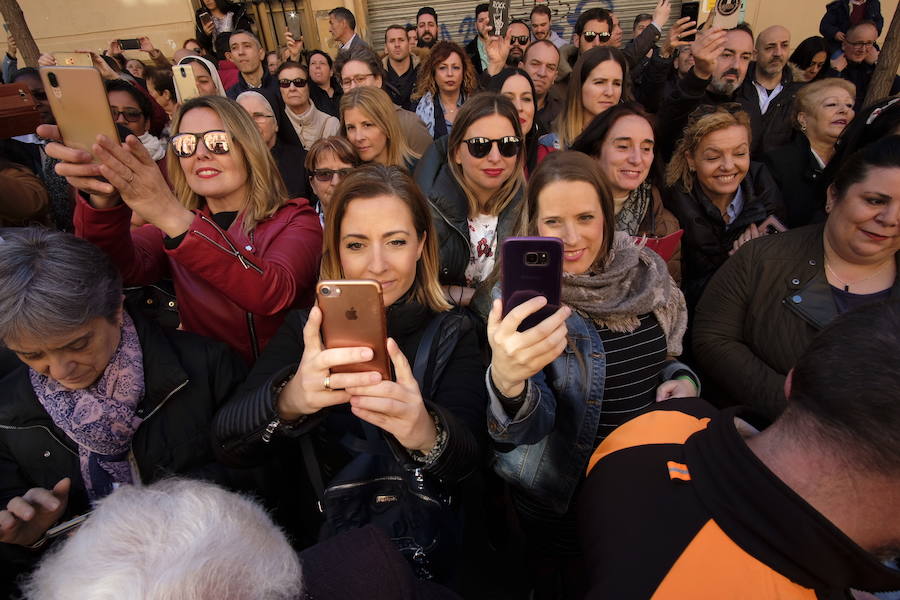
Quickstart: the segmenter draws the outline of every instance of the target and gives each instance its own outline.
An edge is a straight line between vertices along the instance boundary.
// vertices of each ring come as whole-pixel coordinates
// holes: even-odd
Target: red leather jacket
[[[275,215],[258,225],[248,237],[242,230],[240,214],[226,232],[213,222],[207,209],[195,211],[196,217],[180,244],[172,250],[164,247],[164,234],[152,224],[130,230],[131,210],[124,204],[108,209],[95,209],[81,197],[76,205],[74,219],[76,235],[94,243],[109,255],[122,274],[125,285],[146,285],[168,277],[174,282],[183,329],[225,342],[252,363],[281,324],[289,309],[311,306],[317,276],[322,243],[322,231],[317,214],[303,198],[288,201]]]

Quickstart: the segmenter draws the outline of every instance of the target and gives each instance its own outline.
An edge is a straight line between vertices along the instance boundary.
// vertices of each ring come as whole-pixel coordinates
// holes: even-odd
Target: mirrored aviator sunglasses
[[[607,32],[600,32],[586,31],[582,33],[582,37],[585,41],[589,43],[593,42],[595,38],[599,37],[601,43],[608,41],[611,37],[611,33]]]
[[[200,139],[209,152],[220,155],[230,152],[230,137],[227,132],[219,130],[213,130],[202,133],[181,133],[172,137],[170,141],[173,150],[178,157],[185,158],[192,156],[196,151]]]
[[[506,136],[498,139],[491,139],[483,137],[474,137],[463,141],[467,144],[469,154],[475,158],[483,158],[489,154],[494,143],[498,144],[498,149],[501,155],[508,158],[516,156],[520,152],[521,139],[515,136]]]

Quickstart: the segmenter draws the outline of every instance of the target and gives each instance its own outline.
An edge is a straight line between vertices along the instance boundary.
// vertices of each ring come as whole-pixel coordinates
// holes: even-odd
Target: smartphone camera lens
[[[56,76],[55,73],[51,72],[49,73],[48,74],[48,80],[51,86],[54,87],[58,87],[58,81]]]
[[[538,264],[539,258],[538,253],[534,252],[529,252],[525,254],[525,261],[526,265],[533,265]]]
[[[321,294],[324,296],[329,296],[331,293],[331,288],[329,287],[322,287],[321,290]]]

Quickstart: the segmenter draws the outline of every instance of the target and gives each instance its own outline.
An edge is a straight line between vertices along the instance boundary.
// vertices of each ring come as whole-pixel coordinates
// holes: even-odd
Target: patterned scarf
[[[676,356],[682,353],[682,339],[687,327],[687,312],[684,296],[669,274],[665,262],[654,252],[636,243],[626,232],[616,232],[613,244],[608,256],[595,263],[587,273],[575,275],[563,274],[562,302],[591,318],[599,326],[605,326],[615,332],[633,332],[640,324],[639,316],[653,312],[666,336],[668,353]]]
[[[627,232],[630,236],[635,236],[639,234],[640,226],[651,204],[652,197],[651,184],[645,180],[640,186],[631,192],[625,201],[621,209],[617,212],[615,222],[615,230]]]
[[[49,377],[30,370],[31,383],[38,400],[50,416],[53,422],[78,444],[81,473],[91,502],[110,494],[117,483],[134,483],[128,457],[132,438],[142,419],[135,415],[135,409],[144,396],[145,386],[141,347],[133,321],[127,313],[123,313],[123,322],[120,341],[111,359],[99,380],[85,389],[71,390]]]

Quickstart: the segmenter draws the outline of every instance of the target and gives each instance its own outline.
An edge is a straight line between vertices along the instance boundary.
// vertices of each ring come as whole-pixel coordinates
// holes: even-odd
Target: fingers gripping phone
[[[537,296],[544,296],[548,302],[545,306],[523,320],[518,329],[524,331],[536,325],[554,313],[560,307],[562,278],[563,244],[558,238],[532,237],[509,237],[502,243],[501,256],[501,279],[503,312],[504,316],[515,307]]]
[[[690,1],[688,2],[682,2],[680,16],[681,18],[688,17],[695,23],[699,23],[699,17],[700,1]],[[694,42],[696,38],[696,34],[680,38],[684,41]]]
[[[40,67],[40,74],[52,112],[58,126],[65,145],[90,152],[98,134],[102,134],[113,140],[119,140],[118,130],[113,119],[106,93],[100,74],[94,67],[74,66]]]
[[[117,40],[121,49],[124,50],[140,50],[141,46],[140,40],[136,38],[130,38],[128,39],[121,39]]]
[[[203,12],[199,14],[199,18],[202,26],[205,27],[209,24],[213,22],[213,18],[209,12]]]
[[[183,103],[194,98],[202,96],[197,86],[195,75],[193,68],[190,64],[184,64],[182,65],[175,65],[172,70],[173,74],[173,79],[177,94],[178,102]]]
[[[93,67],[93,61],[89,52],[60,52],[52,54],[58,66],[76,66]]]
[[[317,304],[322,313],[321,332],[325,348],[367,347],[373,350],[373,358],[366,362],[332,367],[331,372],[338,373],[378,371],[385,380],[393,379],[391,362],[386,347],[387,333],[381,286],[376,280],[330,280],[319,282],[316,287],[317,297]]]
[[[713,12],[713,26],[725,30],[732,29],[743,22],[743,10],[744,0],[717,0]]]
[[[287,14],[285,18],[288,31],[290,32],[294,40],[299,42],[302,37],[302,32],[300,24],[300,15],[296,12],[292,11]]]

